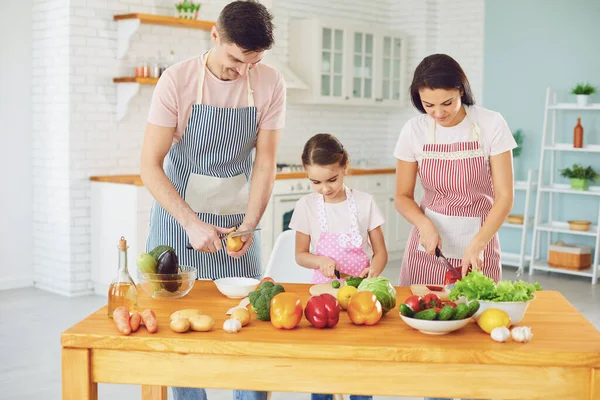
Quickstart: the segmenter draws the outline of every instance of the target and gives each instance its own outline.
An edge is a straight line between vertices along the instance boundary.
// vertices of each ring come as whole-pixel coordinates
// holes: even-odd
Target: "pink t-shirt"
[[[185,131],[192,106],[196,101],[200,70],[207,53],[178,63],[166,69],[159,79],[153,94],[148,118],[148,122],[163,127],[176,127],[174,140],[179,142]],[[281,73],[265,64],[257,64],[249,73],[251,87],[254,92],[254,101],[257,108],[258,128],[265,130],[274,130],[283,129],[285,124],[285,111],[286,95],[285,84]],[[248,93],[246,76],[230,81],[219,80],[207,67],[205,72],[202,103],[208,105],[221,108],[240,108],[248,106]]]
[[[311,248],[313,253],[321,233],[318,210],[318,193],[312,193],[302,197],[296,204],[289,226],[293,230],[309,235],[311,240]],[[352,190],[353,196],[357,207],[359,231],[363,239],[362,246],[367,256],[371,258],[373,253],[371,245],[368,239],[368,233],[380,226],[385,222],[383,217],[372,195],[356,190]],[[325,209],[329,232],[336,233],[351,233],[351,222],[347,200],[339,203],[325,203]]]
[[[476,106],[471,106],[469,118],[465,117],[460,123],[452,127],[436,126],[436,143],[445,144],[469,141],[473,140],[470,120],[480,126],[481,136],[481,141],[485,157],[494,156],[516,148],[517,144],[506,122],[500,113]],[[409,162],[416,162],[420,163],[422,158],[423,146],[427,143],[430,118],[427,114],[421,114],[408,120],[401,130],[393,155],[398,159]]]

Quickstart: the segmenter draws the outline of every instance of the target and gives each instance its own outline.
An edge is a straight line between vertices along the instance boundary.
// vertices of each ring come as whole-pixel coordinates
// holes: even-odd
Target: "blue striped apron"
[[[246,76],[248,93],[248,107],[238,108],[220,108],[202,104],[202,95],[208,52],[200,70],[196,104],[192,105],[191,113],[182,139],[171,147],[165,161],[165,172],[179,194],[192,208],[201,220],[209,224],[226,228],[239,226],[243,221],[248,201],[250,180],[258,129],[257,114],[248,72]],[[238,259],[229,256],[224,248],[216,253],[207,253],[186,249],[188,237],[181,225],[155,200],[151,212],[147,251],[158,245],[169,245],[175,249],[180,265],[196,266],[198,279],[217,279],[225,277],[259,277],[261,273],[260,236],[255,231],[252,244],[245,255]]]

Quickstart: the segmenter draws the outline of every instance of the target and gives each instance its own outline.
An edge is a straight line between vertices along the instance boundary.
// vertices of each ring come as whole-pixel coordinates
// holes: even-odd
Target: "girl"
[[[366,193],[350,189],[344,185],[344,178],[348,173],[350,156],[339,141],[331,134],[316,134],[306,143],[302,156],[302,162],[315,192],[305,196],[297,202],[289,227],[296,231],[296,260],[299,265],[314,270],[312,283],[326,283],[336,278],[335,270],[339,272],[342,278],[350,276],[375,277],[380,275],[387,263],[387,252],[381,227],[384,220],[372,196]]]

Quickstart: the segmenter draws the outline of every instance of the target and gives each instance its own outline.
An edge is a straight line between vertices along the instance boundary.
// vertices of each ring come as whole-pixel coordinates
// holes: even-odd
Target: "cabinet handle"
[[[378,182],[377,181],[376,186],[380,187],[378,186],[381,186],[381,184],[382,183]]]
[[[280,199],[282,200],[278,200],[282,203],[287,203],[296,202],[300,199]]]
[[[377,102],[381,102],[385,99],[381,98],[376,98],[375,101]]]

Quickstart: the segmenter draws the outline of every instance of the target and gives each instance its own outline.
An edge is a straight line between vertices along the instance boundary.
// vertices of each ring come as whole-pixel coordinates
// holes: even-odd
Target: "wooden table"
[[[520,325],[530,326],[535,334],[531,343],[496,343],[473,323],[459,331],[444,336],[428,336],[408,327],[393,309],[375,327],[353,326],[344,312],[335,329],[321,330],[314,328],[304,319],[296,329],[289,331],[276,330],[269,322],[254,320],[237,334],[226,333],[222,328],[226,310],[239,303],[220,294],[212,282],[197,281],[191,293],[179,300],[154,300],[140,293],[140,307],[153,309],[157,315],[160,331],[149,335],[144,327],[129,336],[122,336],[107,316],[105,306],[62,334],[62,360],[63,400],[88,400],[97,398],[97,383],[142,384],[143,399],[166,399],[166,386],[177,386],[298,392],[343,393],[400,396],[425,396],[509,399],[600,399],[600,333],[558,291],[539,292]],[[215,319],[215,328],[210,332],[173,333],[168,327],[169,317],[174,310],[196,307]],[[285,290],[298,293],[306,305],[309,285],[285,284]],[[398,288],[398,301],[410,295],[408,288]]]

